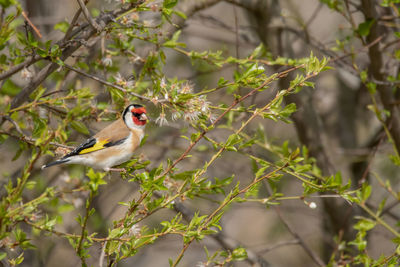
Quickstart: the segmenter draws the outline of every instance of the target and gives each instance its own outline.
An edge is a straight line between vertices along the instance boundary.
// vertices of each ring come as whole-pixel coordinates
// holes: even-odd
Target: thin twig
[[[265,254],[273,250],[277,249],[281,247],[285,247],[289,245],[296,245],[300,244],[300,243],[299,239],[295,239],[293,240],[285,241],[277,243],[276,243],[272,246],[270,246],[267,248],[262,249],[257,251],[257,253],[261,253]]]
[[[3,80],[11,76],[24,68],[29,66],[44,58],[37,55],[36,56],[32,56],[27,59],[19,64],[11,67],[7,70],[1,73],[0,74],[0,80]]]
[[[296,231],[295,232],[284,218],[281,213],[279,207],[274,207],[276,212],[279,217],[281,221],[285,226],[290,233],[299,241],[299,243],[316,264],[320,266],[326,266],[326,265],[323,261],[307,244],[299,235]]]
[[[0,131],[0,134],[4,134],[9,136],[20,140],[30,144],[33,145],[35,145],[37,141],[38,140],[33,138],[25,135],[17,123],[12,119],[8,116],[4,116],[5,119],[11,122],[14,126],[16,130],[21,136],[14,135],[8,132],[4,131]],[[54,142],[49,142],[49,144],[55,146],[69,149],[73,149],[74,147],[61,144]]]
[[[21,13],[25,19],[29,24],[35,32],[39,37],[40,38],[42,38],[42,36],[40,32],[35,26],[32,22],[28,17],[25,12],[26,11],[22,11],[22,13]]]
[[[66,39],[69,39],[71,33],[83,9],[79,8],[72,19],[70,25],[65,34],[63,39],[61,40],[64,42],[68,40]],[[88,0],[85,0],[84,4],[86,5],[88,2]]]
[[[224,200],[224,202],[219,206],[209,215],[207,217],[197,231],[200,232],[209,227],[212,220],[217,215],[238,196],[248,191],[251,187],[260,182],[264,180],[269,179],[288,166],[287,162],[280,167],[271,171],[263,176],[257,179],[253,179],[255,180],[249,184],[242,189],[234,193],[232,193],[228,199]],[[187,241],[179,254],[171,266],[174,267],[179,263],[183,256],[185,252],[193,241],[194,241],[196,237],[194,236],[188,241]]]
[[[209,236],[218,242],[224,249],[233,251],[236,247],[242,247],[244,246],[237,241],[227,236],[221,232],[218,232],[217,234]],[[271,265],[257,253],[253,251],[246,247],[247,256],[246,261],[250,263],[253,267],[256,264],[260,264],[264,267]],[[188,223],[192,220],[194,212],[188,208],[182,203],[176,202],[173,206],[175,211],[180,214],[182,214],[182,216]],[[159,198],[162,196],[158,192],[154,192],[154,195]]]
[[[258,87],[254,89],[247,94],[238,99],[235,99],[231,105],[214,121],[207,128],[207,129],[211,129],[232,109],[238,104],[240,103],[264,87],[268,84],[277,79],[284,77],[289,73],[299,68],[303,67],[303,65],[300,65],[283,71],[274,76],[269,78],[263,83]],[[178,163],[184,159],[193,148],[204,136],[208,131],[209,130],[203,130],[203,131],[190,145],[175,162],[172,163],[168,168],[160,177],[164,176],[170,172]]]
[[[84,219],[83,224],[80,223],[82,227],[81,233],[76,251],[81,259],[82,263],[82,266],[86,266],[85,256],[82,250],[82,247],[83,241],[87,235],[86,230],[88,218],[89,218],[90,214],[91,206],[90,208],[93,198],[94,192],[92,191],[90,191],[89,197],[86,204],[86,211]]]
[[[142,100],[151,101],[151,99],[147,97],[141,95],[127,90],[122,87],[109,82],[102,79],[94,75],[86,73],[67,64],[64,64],[64,67],[77,73],[81,75],[99,82],[103,84],[121,91],[125,93],[130,94]]]
[[[40,71],[35,77],[28,85],[24,87],[18,95],[14,97],[11,103],[11,110],[21,105],[36,88],[52,73],[59,68],[59,64],[55,62],[51,62]],[[106,25],[112,22],[115,18],[121,14],[125,13],[130,10],[132,10],[144,2],[143,0],[139,0],[132,4],[126,5],[119,9],[109,12],[103,14],[96,20],[100,21]],[[94,29],[86,29],[87,25],[82,25],[70,34],[74,36],[77,34],[79,35],[75,39],[83,40],[87,40],[97,33]],[[60,60],[64,61],[68,58],[78,49],[82,46],[82,42],[74,42],[68,46],[62,51],[62,55],[60,56]],[[0,121],[0,126],[4,121],[2,118]]]
[[[82,0],[77,0],[84,15],[89,24],[95,29],[96,29],[97,32],[101,32],[103,29],[91,16],[85,4]]]
[[[32,138],[24,135],[25,136],[18,136],[5,131],[0,131],[0,134],[4,134],[22,141],[34,146],[36,145],[37,139]],[[63,148],[69,149],[71,150],[75,148],[72,146],[65,145],[54,142],[49,142],[50,145]]]

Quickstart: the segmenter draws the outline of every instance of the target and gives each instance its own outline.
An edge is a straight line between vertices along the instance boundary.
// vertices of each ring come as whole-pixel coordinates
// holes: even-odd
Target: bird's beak
[[[142,113],[139,118],[141,121],[145,121],[149,119],[148,118],[145,113]]]

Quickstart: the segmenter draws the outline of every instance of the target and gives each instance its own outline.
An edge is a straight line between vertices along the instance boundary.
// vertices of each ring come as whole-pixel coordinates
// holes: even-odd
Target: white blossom
[[[165,89],[167,85],[166,82],[165,77],[163,77],[160,82],[160,87],[164,89]]]
[[[173,111],[175,112],[172,112],[171,117],[172,120],[175,121],[182,117],[182,116],[181,112],[177,111]]]
[[[103,65],[107,67],[107,66],[111,66],[112,64],[112,59],[110,55],[106,55],[108,56],[103,57],[101,61]]]
[[[202,112],[205,113],[207,113],[209,110],[209,106],[210,102],[207,101],[205,96],[202,96],[200,97],[198,102]]]
[[[187,82],[184,85],[183,83],[182,89],[181,87],[180,93],[185,94],[191,93],[193,89],[193,85],[191,83]]]
[[[121,86],[125,86],[127,84],[125,78],[119,73],[118,72],[116,76],[114,76],[114,80],[115,79],[117,84]]]
[[[129,235],[132,236],[138,236],[140,233],[141,232],[141,228],[139,226],[135,224],[135,225],[132,226],[129,230]]]
[[[201,113],[195,110],[190,110],[192,111],[185,112],[184,117],[185,120],[188,121],[197,121],[199,117],[200,114]]]
[[[168,122],[166,118],[165,113],[161,113],[157,119],[156,119],[155,123],[159,125],[159,126],[168,125]]]

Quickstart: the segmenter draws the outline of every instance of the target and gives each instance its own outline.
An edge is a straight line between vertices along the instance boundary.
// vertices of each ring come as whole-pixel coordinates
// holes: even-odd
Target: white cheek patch
[[[125,114],[125,116],[124,120],[128,128],[132,130],[143,130],[145,127],[145,125],[139,125],[135,124],[133,120],[133,116],[131,111],[132,109],[130,111]]]
[[[124,120],[127,126],[127,127],[131,129],[135,127],[135,125],[133,121],[133,117],[131,111],[130,111],[126,113],[125,116]]]

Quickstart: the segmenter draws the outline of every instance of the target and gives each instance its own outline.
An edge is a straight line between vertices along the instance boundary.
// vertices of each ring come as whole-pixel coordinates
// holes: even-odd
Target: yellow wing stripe
[[[103,140],[99,141],[96,143],[91,147],[84,149],[78,153],[80,154],[84,154],[92,152],[103,149],[104,148],[106,147],[104,145],[108,143],[109,142],[107,138],[106,140]]]

